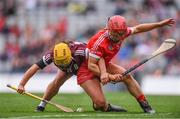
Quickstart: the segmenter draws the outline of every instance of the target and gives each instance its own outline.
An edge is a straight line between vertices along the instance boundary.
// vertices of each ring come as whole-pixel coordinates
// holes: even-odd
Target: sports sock
[[[137,98],[138,103],[139,102],[144,101],[146,100],[146,96],[145,98],[144,94],[142,94],[138,97]]]
[[[41,101],[39,105],[39,106],[44,107],[46,106],[47,102],[43,101]]]

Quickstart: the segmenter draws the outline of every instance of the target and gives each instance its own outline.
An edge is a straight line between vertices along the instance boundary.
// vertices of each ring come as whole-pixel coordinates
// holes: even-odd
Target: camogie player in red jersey
[[[67,43],[60,43],[56,45],[55,46],[53,50],[51,50],[42,57],[41,60],[31,66],[25,73],[22,80],[20,81],[17,92],[22,93],[25,91],[25,86],[28,81],[37,71],[44,68],[50,64],[53,63],[59,68],[59,70],[55,78],[48,86],[44,94],[43,99],[47,100],[51,100],[58,92],[60,87],[62,86],[65,81],[69,79],[72,75],[76,75],[80,66],[86,59],[88,55],[88,51],[86,47],[86,44],[79,42],[69,42]],[[100,83],[97,84],[96,82],[91,82],[85,84],[84,90],[88,90],[92,87],[94,87],[98,93],[97,97],[92,97],[93,102],[98,105],[101,105],[98,103],[100,103],[105,100],[104,94],[103,94]],[[107,103],[106,110],[103,109],[102,111],[113,112],[122,112],[126,111],[126,110],[120,107]],[[45,107],[47,103],[45,101],[41,101],[39,105],[37,107],[36,111],[44,111]],[[97,66],[98,76],[100,76],[100,71],[98,67]],[[102,61],[103,64],[103,60],[99,60]],[[93,100],[96,99],[96,101]]]
[[[123,78],[120,74],[124,72],[125,70],[124,68],[115,64],[111,62],[111,59],[117,54],[120,49],[122,42],[130,35],[139,33],[146,32],[153,29],[158,28],[169,25],[170,26],[174,24],[175,23],[174,19],[170,18],[171,19],[166,19],[162,21],[154,23],[147,23],[138,25],[133,27],[129,27],[126,25],[126,21],[124,17],[117,15],[116,15],[109,18],[107,24],[107,28],[101,30],[89,39],[89,42],[87,46],[89,50],[89,57],[87,61],[82,63],[77,75],[78,77],[78,82],[84,89],[94,101],[94,108],[98,110],[103,108],[104,109],[106,108],[106,104],[105,99],[101,101],[101,105],[97,105],[95,102],[96,100],[97,99],[92,97],[97,97],[100,93],[93,87],[89,87],[87,91],[87,84],[85,83],[94,83],[98,84],[97,80],[95,79],[99,79],[96,74],[98,74],[97,70],[96,70],[98,66],[98,62],[100,58],[103,58],[106,65],[103,64],[105,63],[99,62],[99,66],[101,73],[100,78],[100,81],[104,84],[105,84],[110,81],[120,81],[124,82],[128,89],[128,90],[132,96],[134,96],[139,103],[141,107],[145,113],[155,113],[155,112],[149,104],[139,85],[135,79],[129,74]]]

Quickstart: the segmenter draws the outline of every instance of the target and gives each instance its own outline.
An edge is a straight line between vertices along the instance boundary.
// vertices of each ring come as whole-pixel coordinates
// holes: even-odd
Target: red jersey
[[[108,30],[102,29],[104,30],[99,31],[99,32],[89,39],[89,41],[87,45],[87,47],[89,50],[89,54],[92,58],[93,57],[97,59],[100,59],[102,57],[104,58],[106,63],[107,63],[117,54],[120,49],[120,47],[125,38],[127,38],[130,34],[131,36],[132,30],[130,27],[128,27],[127,32],[120,38],[120,42],[116,43],[113,43],[109,38],[108,34]]]

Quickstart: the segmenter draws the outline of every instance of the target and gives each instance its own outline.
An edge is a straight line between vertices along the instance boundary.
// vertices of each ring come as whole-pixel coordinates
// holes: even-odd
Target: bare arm
[[[165,26],[169,25],[167,26],[173,26],[171,25],[175,24],[175,20],[171,18],[167,19],[166,19],[159,22],[151,23],[146,23],[138,25],[134,27],[133,28],[133,34],[137,34],[138,33],[150,31],[150,30],[161,27]]]
[[[98,61],[98,65],[101,73],[106,73],[107,71],[106,72],[106,67],[105,62],[103,58],[102,58]]]
[[[107,84],[109,81],[109,75],[106,70],[106,67],[104,59],[102,58],[98,60],[92,57],[89,57],[88,64],[88,69],[93,72],[96,76],[100,77],[101,83],[103,84]]]
[[[111,74],[107,73],[105,60],[102,58],[101,58],[98,63],[98,64],[100,71],[101,74],[100,79],[102,84],[107,84],[109,81],[109,75]]]
[[[101,74],[100,71],[99,67],[97,63],[98,63],[98,60],[94,58],[89,56],[88,61],[88,69],[93,72],[96,76],[100,77]]]
[[[25,73],[22,80],[20,81],[17,92],[19,93],[23,93],[24,91],[24,87],[26,84],[35,73],[40,69],[38,65],[34,64],[25,72]]]

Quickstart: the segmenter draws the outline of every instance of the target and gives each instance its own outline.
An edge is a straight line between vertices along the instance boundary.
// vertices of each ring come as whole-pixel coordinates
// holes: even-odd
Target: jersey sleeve
[[[79,42],[73,42],[76,47],[75,47],[72,49],[70,49],[74,51],[72,51],[73,55],[79,57],[77,56],[81,57],[85,57],[86,53],[85,52],[86,46],[87,44]]]
[[[48,52],[50,53],[45,54],[36,64],[42,69],[48,65],[52,63],[53,59],[52,61],[52,52]]]
[[[129,35],[133,34],[134,30],[133,27],[128,27],[127,30],[126,37],[131,36]]]
[[[102,57],[103,57],[104,52],[103,49],[100,44],[96,45],[95,43],[92,48],[91,48],[89,52],[89,56],[94,58],[98,60]]]
[[[89,42],[87,46],[88,46],[89,52],[89,56],[97,59],[97,60],[101,58],[104,54],[104,51],[103,46],[104,48],[102,41],[103,43],[106,37],[106,33],[105,30],[102,30],[100,31],[94,35],[94,36],[89,39]]]

